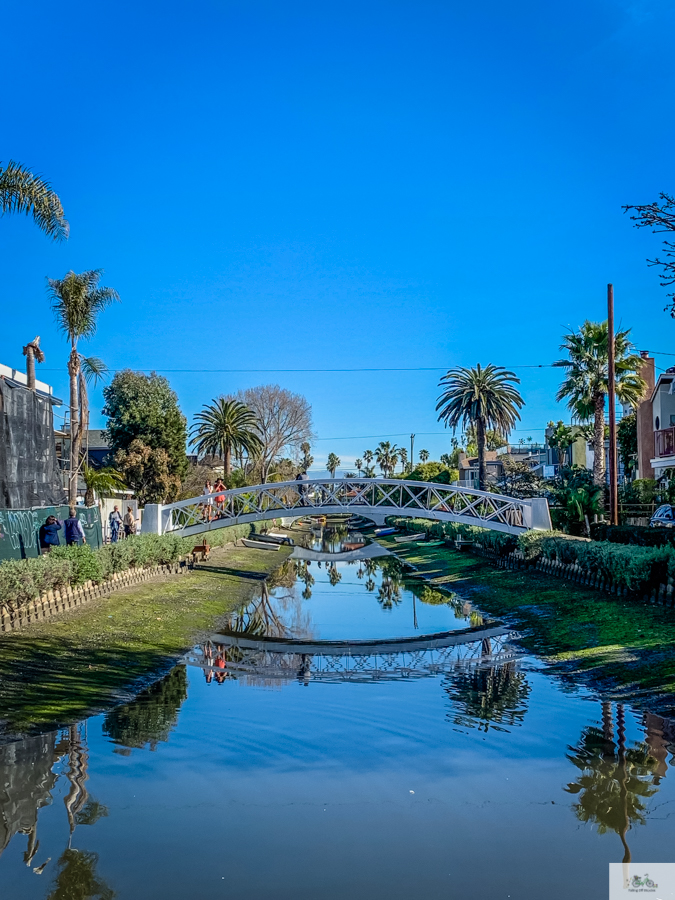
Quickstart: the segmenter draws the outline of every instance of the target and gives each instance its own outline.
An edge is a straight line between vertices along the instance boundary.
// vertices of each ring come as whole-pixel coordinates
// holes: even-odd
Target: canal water
[[[609,703],[547,676],[536,659],[516,655],[503,637],[460,644],[446,643],[467,628],[495,626],[461,596],[437,593],[409,579],[389,556],[349,561],[316,557],[343,549],[332,537],[330,542],[311,540],[271,578],[248,607],[232,616],[182,664],[132,703],[68,729],[0,747],[0,897],[15,900],[246,898],[250,900],[358,900],[511,898],[515,900],[593,900],[608,897],[608,864],[630,856],[636,862],[675,862],[675,782],[668,722]]]

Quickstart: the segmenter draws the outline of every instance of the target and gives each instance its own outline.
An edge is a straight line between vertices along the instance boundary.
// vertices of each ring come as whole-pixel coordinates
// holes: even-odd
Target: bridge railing
[[[159,533],[195,534],[228,525],[278,517],[294,517],[322,513],[331,515],[349,513],[381,521],[388,515],[420,517],[471,524],[516,534],[531,528],[547,529],[551,527],[547,501],[542,499],[525,500],[457,486],[392,479],[312,479],[314,480],[279,482],[216,492],[162,506],[148,505],[144,514],[143,530]]]

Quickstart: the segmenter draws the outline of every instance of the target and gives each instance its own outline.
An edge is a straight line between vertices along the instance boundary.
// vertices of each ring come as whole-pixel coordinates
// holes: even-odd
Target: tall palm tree
[[[408,455],[407,451],[405,447],[399,447],[398,450],[398,458],[401,465],[401,472],[403,473],[406,471],[408,459]]]
[[[474,368],[459,367],[448,371],[439,384],[443,389],[437,403],[438,420],[455,429],[460,425],[465,426],[474,425],[476,433],[479,467],[479,490],[485,490],[487,486],[487,476],[485,458],[487,429],[496,429],[505,436],[511,431],[519,417],[519,409],[525,404],[515,385],[521,383],[512,371],[490,364],[484,367],[479,364]]]
[[[225,478],[229,476],[232,470],[231,461],[233,452],[254,454],[261,448],[262,442],[256,430],[257,420],[254,412],[245,404],[239,401],[221,397],[208,405],[204,405],[203,410],[195,415],[195,422],[192,427],[190,445],[196,447],[198,454],[210,454],[219,456],[224,462]]]
[[[578,331],[565,335],[560,349],[567,352],[568,358],[557,361],[553,365],[566,369],[566,374],[557,395],[558,400],[567,399],[569,407],[581,421],[594,421],[593,443],[594,447],[593,475],[596,485],[604,485],[605,477],[605,399],[608,393],[608,321],[597,323],[586,320]],[[642,363],[641,357],[633,352],[634,346],[629,340],[630,328],[615,333],[615,375],[616,395],[620,402],[636,407],[644,395],[647,386],[639,373]]]
[[[337,469],[340,465],[341,461],[339,457],[333,453],[329,453],[327,460],[327,468],[331,475],[331,478],[335,478],[335,474]]]
[[[81,398],[86,405],[86,378],[100,378],[104,373],[103,364],[95,358],[89,358],[83,368],[83,359],[78,350],[78,340],[91,338],[96,332],[98,314],[113,302],[119,300],[119,294],[112,288],[98,286],[103,270],[90,270],[78,274],[70,270],[63,279],[48,279],[48,291],[59,328],[65,335],[71,347],[68,365],[70,384],[70,453],[69,504],[75,504],[77,495],[77,481],[83,430],[88,417],[88,410],[80,402]],[[79,416],[82,408],[84,420]]]
[[[35,223],[46,235],[56,240],[67,238],[69,230],[60,199],[49,183],[11,159],[5,167],[0,164],[0,215],[7,213],[22,213],[32,216]]]
[[[358,457],[355,461],[355,465],[357,469],[360,478],[363,467],[363,459],[359,458]]]
[[[429,451],[425,449],[423,449],[419,451],[419,458],[421,463],[424,463],[428,461],[429,457]]]
[[[371,468],[374,458],[374,452],[368,449],[363,452],[363,460],[366,468]],[[372,477],[371,475],[366,477]]]
[[[381,441],[375,452],[375,457],[384,477],[391,477],[398,461],[398,453],[399,449],[396,445],[392,445],[389,441]]]

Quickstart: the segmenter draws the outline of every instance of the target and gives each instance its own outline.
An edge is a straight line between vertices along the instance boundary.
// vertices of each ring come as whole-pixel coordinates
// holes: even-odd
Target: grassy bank
[[[206,565],[187,576],[154,582],[118,593],[61,617],[33,625],[27,630],[0,636],[0,735],[36,732],[51,726],[66,724],[132,696],[139,688],[169,667],[203,633],[211,630],[221,617],[248,600],[259,588],[259,581],[288,556],[286,547],[273,554],[237,547],[215,549]]]
[[[525,649],[543,657],[561,677],[577,683],[585,682],[618,698],[641,703],[668,713],[675,711],[675,610],[632,599],[620,598],[559,580],[534,570],[518,571],[496,568],[480,557],[441,546],[402,545],[388,539],[380,541],[402,558],[418,567],[431,581],[469,597],[483,610],[514,625],[523,635],[521,643]]]

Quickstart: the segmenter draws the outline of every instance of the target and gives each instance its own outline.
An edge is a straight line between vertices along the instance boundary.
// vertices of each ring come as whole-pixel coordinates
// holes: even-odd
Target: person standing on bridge
[[[216,506],[219,512],[222,512],[224,507],[225,501],[225,497],[223,493],[218,493],[215,498]],[[221,491],[225,491],[226,489],[225,485],[221,478],[218,478],[213,488],[213,492]]]

